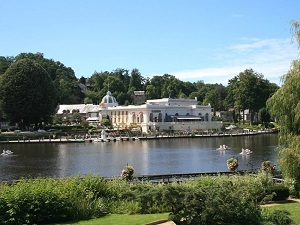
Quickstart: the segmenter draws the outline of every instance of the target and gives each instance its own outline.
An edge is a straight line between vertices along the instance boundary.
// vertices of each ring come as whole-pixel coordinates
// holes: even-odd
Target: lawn
[[[110,225],[143,225],[152,222],[160,220],[164,220],[168,218],[168,213],[163,213],[161,214],[149,214],[137,215],[117,214],[111,214],[101,218],[93,219],[85,221],[82,221],[69,223],[51,224],[52,225],[97,225],[101,224]]]
[[[93,219],[85,221],[82,221],[69,223],[51,224],[52,225],[97,225],[101,224],[110,225],[143,225],[152,222],[160,220],[164,220],[168,218],[168,213],[163,213],[161,214],[146,214],[138,215],[116,214],[111,214],[101,218]],[[300,203],[287,203],[276,205],[265,207],[262,209],[265,210],[271,211],[278,210],[285,210],[289,212],[290,214],[290,218],[293,220],[294,224],[300,224]]]
[[[290,218],[293,220],[294,224],[300,224],[300,203],[296,202],[291,202],[293,203],[285,203],[277,205],[266,207],[265,206],[263,210],[272,210],[270,211],[279,210],[285,210],[289,212],[290,214]]]

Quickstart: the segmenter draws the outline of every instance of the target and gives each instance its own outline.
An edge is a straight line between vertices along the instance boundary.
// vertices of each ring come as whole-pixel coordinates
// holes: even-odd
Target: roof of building
[[[82,114],[83,113],[93,112],[97,112],[99,111],[99,107],[98,105],[88,104],[72,104],[70,105],[59,105],[58,108],[57,114],[61,114],[68,113],[77,112]]]
[[[167,98],[163,98],[161,99],[155,99],[147,100],[146,104],[151,104],[168,105],[197,105],[197,100],[195,99],[181,99]]]
[[[116,100],[114,96],[113,97],[110,91],[108,91],[106,95],[102,98],[102,100],[100,104],[100,106],[118,106],[118,102]]]

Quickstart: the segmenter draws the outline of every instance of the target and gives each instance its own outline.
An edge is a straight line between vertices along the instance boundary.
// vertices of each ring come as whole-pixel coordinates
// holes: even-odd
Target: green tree
[[[43,54],[38,52],[39,53],[21,53],[15,57],[15,61],[23,59],[29,59],[41,65],[48,73],[51,78],[54,82],[54,88],[57,89],[57,95],[56,104],[71,104],[82,103],[84,98],[84,94],[82,93],[77,80],[75,73],[72,68],[66,66],[60,62],[45,58]]]
[[[264,126],[265,128],[266,126],[266,124],[270,122],[270,119],[271,117],[267,109],[266,108],[262,108],[261,110],[260,108],[258,115],[259,115],[259,119]]]
[[[272,84],[267,80],[263,78],[263,75],[256,72],[251,69],[247,69],[243,72],[239,73],[240,74],[229,81],[228,89],[227,104],[233,106],[236,112],[244,112],[248,108],[250,115],[250,124],[252,124],[254,120],[254,115],[257,115],[259,110],[264,107],[265,107],[267,99],[274,93],[274,84]]]
[[[164,80],[162,76],[154,76],[150,79],[150,83],[146,86],[146,93],[147,99],[157,99],[162,97],[162,91],[164,83]],[[148,87],[147,89],[148,85],[152,85],[152,87],[150,89]],[[149,90],[149,92],[148,93],[148,88]]]
[[[299,102],[300,96],[300,60],[294,60],[290,69],[286,75],[282,76],[283,85],[277,91],[267,102],[267,107],[272,116],[274,116],[280,127],[279,150],[279,165],[285,178],[292,180],[295,195],[299,197],[300,183],[300,113],[300,106]],[[300,48],[300,24],[296,21],[291,21],[293,36],[297,43]]]
[[[212,108],[216,111],[221,111],[225,110],[225,104],[224,102],[227,95],[227,92],[225,87],[221,84],[217,84],[213,85],[210,85],[209,91],[206,93],[205,98],[203,102],[203,104],[208,105],[206,104],[211,104]]]
[[[300,107],[299,103],[300,95],[300,81],[299,83],[300,75],[300,60],[296,60],[292,62],[292,69],[283,77],[284,83],[280,89],[267,101],[268,108],[272,115],[275,115],[276,121],[280,126],[280,133],[283,134],[300,135]]]
[[[154,85],[150,84],[146,86],[146,98],[149,99],[154,99],[158,98],[156,89]]]
[[[8,57],[0,56],[0,75],[4,74],[5,72],[14,61],[15,60],[14,57]]]
[[[11,121],[17,123],[23,122],[24,125],[28,125],[32,123],[38,124],[37,123],[48,120],[55,109],[55,103],[56,95],[52,80],[46,70],[45,70],[37,63],[29,59],[22,59],[12,64],[2,76],[0,82],[1,89],[0,90],[0,102],[3,110]]]
[[[131,77],[130,75],[130,81],[128,89],[130,90],[131,88],[133,91],[137,90],[141,90],[145,89],[143,87],[144,79],[138,69],[132,69],[131,74],[130,72]],[[129,95],[133,93],[131,92],[127,94],[129,94]]]

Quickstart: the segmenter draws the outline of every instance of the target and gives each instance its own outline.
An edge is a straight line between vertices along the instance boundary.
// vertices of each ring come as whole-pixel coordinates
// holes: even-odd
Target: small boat
[[[248,155],[252,153],[253,152],[249,149],[246,149],[242,148],[242,152],[241,152],[238,154],[244,155]]]
[[[230,148],[224,144],[223,145],[219,145],[221,146],[215,150],[229,150]]]
[[[4,151],[0,154],[6,156],[7,155],[11,155],[14,153],[10,150],[2,150]]]

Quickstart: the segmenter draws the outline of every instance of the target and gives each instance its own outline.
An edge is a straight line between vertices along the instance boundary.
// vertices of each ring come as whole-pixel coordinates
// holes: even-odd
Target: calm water
[[[204,138],[171,139],[161,140],[132,141],[97,143],[34,144],[0,144],[0,149],[6,148],[14,151],[15,155],[11,156],[0,156],[0,180],[8,180],[17,179],[21,177],[35,177],[39,176],[62,177],[92,173],[107,177],[119,175],[121,170],[128,164],[133,166],[135,170],[135,175],[201,172],[228,171],[226,164],[227,159],[234,156],[238,158],[239,162],[239,169],[245,169],[260,168],[261,163],[266,160],[270,160],[276,164],[277,158],[276,148],[278,143],[277,134],[263,134],[254,136],[236,137]],[[243,156],[239,154],[242,148],[249,148],[254,152],[250,155]],[[221,144],[225,144],[232,149],[224,151],[216,150]]]

